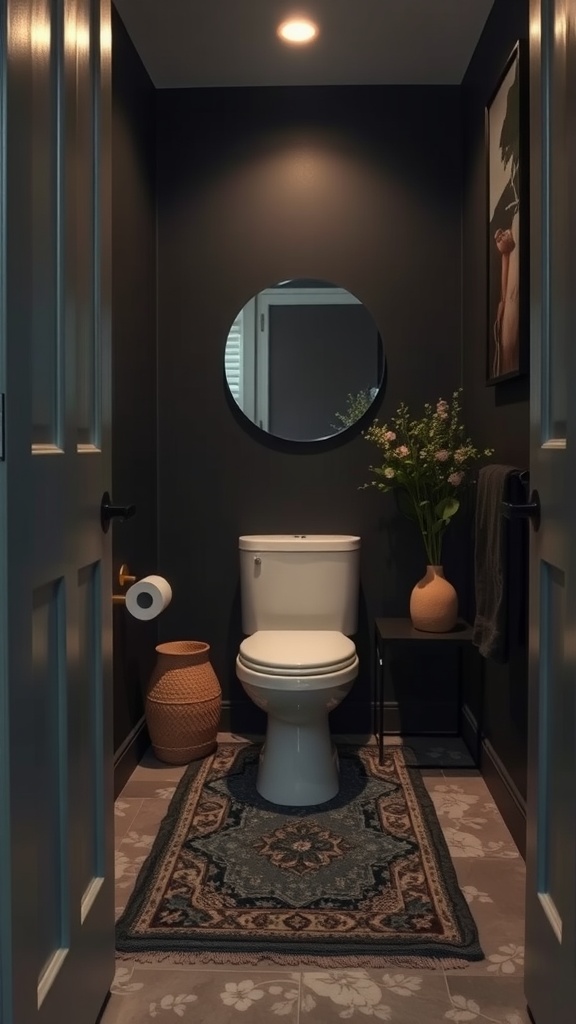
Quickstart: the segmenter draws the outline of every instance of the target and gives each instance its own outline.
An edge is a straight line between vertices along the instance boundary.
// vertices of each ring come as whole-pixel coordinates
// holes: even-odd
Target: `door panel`
[[[94,6],[91,0],[77,0],[77,97],[78,111],[75,148],[77,201],[76,205],[77,235],[76,287],[77,293],[76,344],[76,429],[78,446],[98,445],[97,428],[98,382],[97,363],[97,325],[95,303],[95,292],[98,283],[95,271],[95,233],[96,223],[92,206],[85,199],[94,192],[96,167],[93,158],[93,141],[98,107],[95,102],[97,83],[94,76],[91,21]]]
[[[110,489],[110,75],[111,41],[109,0],[0,0],[6,49],[2,81],[2,223],[0,317],[6,409],[6,463],[1,463],[2,597],[0,616],[4,644],[0,666],[0,700],[8,714],[9,757],[0,781],[0,824],[8,826],[9,844],[0,850],[0,895],[11,892],[12,905],[2,903],[0,946],[2,1024],[94,1024],[114,972],[112,721],[111,716],[111,590],[110,539],[100,531],[100,503],[103,492]]]
[[[548,918],[559,938],[562,927],[562,909],[565,870],[562,832],[553,824],[561,821],[565,797],[563,782],[563,761],[554,756],[554,749],[567,750],[568,718],[563,712],[564,625],[566,621],[566,576],[557,568],[544,561],[541,565],[540,671],[539,675],[540,721],[539,737],[541,777],[538,786],[538,812],[540,823],[537,847],[537,866],[538,892]]]
[[[74,837],[72,844],[77,864],[81,901],[81,921],[85,917],[95,884],[102,875],[102,867],[105,862],[102,791],[99,781],[102,772],[103,728],[100,697],[100,683],[102,667],[98,610],[102,603],[101,568],[99,562],[80,569],[77,581],[78,629],[78,646],[77,655],[79,670],[78,686],[72,699],[71,718],[75,724],[72,760],[79,767],[74,782],[73,805],[76,809]]]
[[[60,333],[57,318],[59,313],[58,276],[58,208],[54,200],[58,174],[60,142],[57,129],[60,106],[60,85],[58,73],[58,55],[53,41],[59,37],[58,8],[47,0],[36,0],[32,36],[32,116],[34,120],[31,133],[32,183],[33,214],[32,219],[32,248],[35,300],[32,310],[32,438],[34,445],[58,445],[62,424]]]
[[[36,971],[41,989],[44,977],[49,973],[54,956],[68,945],[68,916],[66,906],[68,891],[68,877],[66,849],[63,842],[67,813],[67,791],[66,652],[66,637],[64,580],[59,579],[34,590],[32,604],[32,687],[36,697],[32,714],[36,773],[43,783],[36,788],[33,810],[38,834],[43,837],[43,866],[38,885],[38,922]]]
[[[575,177],[576,84],[574,80],[576,0],[531,0],[530,37],[531,84],[530,167],[531,197],[531,484],[539,491],[543,517],[538,532],[532,533],[530,561],[530,635],[526,940],[526,996],[536,1024],[566,1024],[573,1021],[576,998],[576,686],[576,548],[573,537],[573,514],[576,498],[576,415],[567,405],[568,382],[576,380],[576,361],[573,340],[576,321],[573,286],[576,249],[574,202],[568,183]]]

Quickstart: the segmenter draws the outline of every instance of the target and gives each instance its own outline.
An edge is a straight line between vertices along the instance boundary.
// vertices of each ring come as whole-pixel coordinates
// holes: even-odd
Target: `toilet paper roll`
[[[149,620],[158,616],[169,604],[172,598],[172,588],[166,579],[158,575],[149,575],[132,585],[126,593],[126,608],[133,617],[140,620]]]

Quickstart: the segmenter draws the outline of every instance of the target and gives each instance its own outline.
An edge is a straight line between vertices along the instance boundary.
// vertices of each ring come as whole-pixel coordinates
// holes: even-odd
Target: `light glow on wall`
[[[309,19],[301,17],[294,17],[285,21],[278,27],[277,34],[282,40],[291,44],[302,45],[310,42],[317,37],[319,30],[317,25]]]

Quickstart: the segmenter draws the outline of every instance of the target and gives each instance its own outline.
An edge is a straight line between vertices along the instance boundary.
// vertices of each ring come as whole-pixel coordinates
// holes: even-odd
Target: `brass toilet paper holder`
[[[132,585],[137,581],[137,577],[131,574],[128,566],[124,563],[122,563],[119,570],[118,577],[119,586],[122,588]],[[113,594],[112,599],[113,604],[120,604],[125,603],[126,598],[124,594]]]

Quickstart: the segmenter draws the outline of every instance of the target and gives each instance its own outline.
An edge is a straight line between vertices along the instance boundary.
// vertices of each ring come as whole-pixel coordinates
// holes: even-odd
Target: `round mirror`
[[[349,292],[325,281],[306,279],[292,279],[281,282],[258,293],[241,309],[229,331],[225,351],[225,376],[232,396],[245,415],[258,427],[279,438],[300,441],[319,440],[338,434],[358,421],[372,404],[383,382],[384,358],[382,342],[373,318],[359,300]]]

